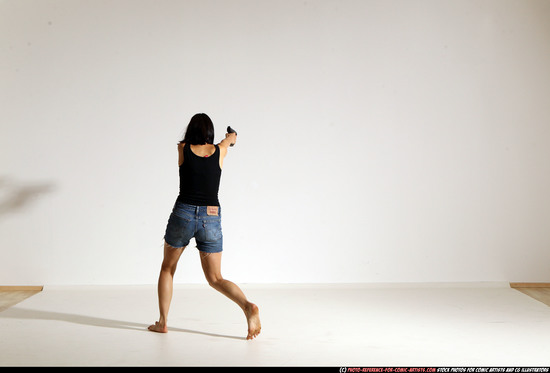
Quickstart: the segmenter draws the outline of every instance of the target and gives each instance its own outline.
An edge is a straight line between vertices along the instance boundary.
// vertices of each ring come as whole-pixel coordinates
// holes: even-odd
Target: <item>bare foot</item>
[[[160,324],[159,322],[155,322],[155,324],[149,326],[148,329],[148,330],[161,333],[167,333],[167,328],[166,324]]]
[[[261,325],[259,315],[259,308],[254,304],[250,302],[245,313],[247,319],[248,327],[248,331],[247,340],[253,339],[259,335],[261,330]]]

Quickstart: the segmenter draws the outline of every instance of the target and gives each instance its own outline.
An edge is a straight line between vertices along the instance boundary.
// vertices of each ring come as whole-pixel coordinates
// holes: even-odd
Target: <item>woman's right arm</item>
[[[235,133],[227,133],[226,132],[225,139],[220,142],[219,145],[227,149],[230,146],[235,144],[237,140],[237,134]]]
[[[223,161],[226,155],[229,148],[233,143],[233,146],[236,142],[237,137],[236,133],[226,133],[226,135],[225,139],[221,141],[218,145],[220,149],[220,167],[222,170],[223,166]]]

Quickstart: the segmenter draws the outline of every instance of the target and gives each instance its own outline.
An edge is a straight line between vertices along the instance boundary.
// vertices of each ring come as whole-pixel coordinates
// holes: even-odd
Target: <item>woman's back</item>
[[[205,144],[203,145],[191,145],[191,151],[196,155],[202,157],[207,157],[211,156],[215,153],[216,149],[216,146],[212,144]]]
[[[211,144],[199,145],[192,145],[183,143],[180,147],[180,163],[179,167],[180,191],[178,198],[178,202],[198,206],[219,206],[218,194],[221,175],[221,169],[220,162],[221,156],[220,146]]]

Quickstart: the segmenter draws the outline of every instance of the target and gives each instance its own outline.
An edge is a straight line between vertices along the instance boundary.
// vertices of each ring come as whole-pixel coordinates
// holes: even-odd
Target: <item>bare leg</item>
[[[201,262],[204,273],[209,285],[232,300],[239,305],[245,314],[248,325],[248,332],[247,339],[252,339],[259,335],[261,329],[261,325],[259,315],[259,310],[257,306],[246,299],[246,297],[240,288],[235,284],[230,281],[223,279],[221,272],[221,252],[217,253],[208,253],[200,252],[201,258]]]
[[[166,333],[167,331],[167,318],[173,292],[173,278],[177,265],[179,259],[185,247],[177,249],[172,247],[165,243],[164,248],[164,259],[162,263],[161,269],[158,282],[158,288],[159,308],[160,314],[159,321],[147,328],[151,331]]]

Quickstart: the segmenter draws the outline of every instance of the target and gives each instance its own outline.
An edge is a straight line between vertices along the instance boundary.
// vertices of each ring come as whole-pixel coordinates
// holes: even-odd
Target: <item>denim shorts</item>
[[[219,207],[217,215],[211,215],[207,214],[207,206],[195,206],[176,202],[168,221],[164,238],[165,242],[169,245],[175,248],[182,248],[188,245],[191,239],[194,238],[198,249],[203,252],[212,253],[221,252],[223,248],[223,238],[221,226],[221,207]]]

